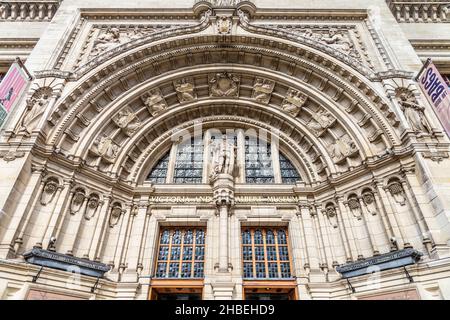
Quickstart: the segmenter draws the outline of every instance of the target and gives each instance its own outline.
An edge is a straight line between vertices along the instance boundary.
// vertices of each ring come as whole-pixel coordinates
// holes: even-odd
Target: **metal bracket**
[[[411,284],[412,282],[413,284],[414,280],[413,277],[410,275],[405,266],[403,268],[405,272],[406,276]]]
[[[355,293],[357,291],[355,289],[351,284],[348,278],[346,279],[350,289],[351,289],[352,293]]]
[[[38,272],[34,277],[33,275],[32,282],[35,283],[37,281],[40,276],[41,273],[44,267],[42,265]]]
[[[94,285],[91,289],[91,293],[94,293],[98,286],[100,277],[97,277],[97,279]]]

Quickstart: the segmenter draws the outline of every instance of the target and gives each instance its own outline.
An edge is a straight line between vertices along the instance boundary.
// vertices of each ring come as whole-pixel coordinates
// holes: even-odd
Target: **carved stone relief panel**
[[[101,135],[103,136],[100,136],[95,140],[93,145],[91,149],[92,152],[108,162],[114,162],[114,161],[118,154],[120,147],[120,146],[115,143],[112,138],[105,135]]]
[[[346,157],[351,157],[357,154],[358,153],[358,149],[356,145],[349,136],[345,135],[335,140],[335,142],[329,146],[330,154],[333,160],[336,164],[340,164],[345,161]]]
[[[213,97],[238,97],[239,93],[240,78],[239,75],[234,74],[226,72],[222,72],[209,76],[209,80],[210,96]]]
[[[305,102],[307,101],[307,96],[299,91],[295,90],[291,88],[292,89],[289,89],[281,105],[281,109],[296,118]]]
[[[140,127],[141,123],[139,119],[135,113],[129,108],[125,108],[120,111],[113,117],[113,121],[118,127],[122,129],[124,133],[128,136],[132,136]]]
[[[31,98],[27,100],[26,105],[26,110],[22,118],[18,124],[15,130],[15,134],[19,134],[30,135],[37,125],[48,104],[53,91],[50,87],[43,87],[35,91]]]
[[[150,113],[154,117],[158,115],[166,109],[167,109],[167,104],[161,92],[158,88],[157,88],[150,91],[148,96],[144,99],[144,104],[147,108]]]
[[[197,96],[195,89],[195,84],[193,78],[189,77],[190,78],[184,78],[173,82],[174,87],[177,93],[177,96],[180,103],[189,102],[194,100],[198,97]]]
[[[217,33],[221,35],[226,35],[231,33],[232,25],[232,17],[230,16],[218,16],[216,21],[216,25]]]
[[[264,104],[268,104],[275,86],[275,82],[274,81],[261,78],[256,78],[256,79],[253,87],[252,98],[259,102]]]
[[[307,126],[312,132],[316,137],[320,137],[326,130],[328,128],[332,126],[336,121],[336,119],[327,111],[323,109],[318,110],[320,111],[314,112],[312,113],[312,117],[310,121],[308,122]]]
[[[413,93],[409,90],[405,88],[398,88],[395,92],[397,100],[404,115],[408,123],[413,131],[417,134],[428,134],[432,132],[431,126],[429,124],[425,116],[425,108],[419,104],[416,98]]]

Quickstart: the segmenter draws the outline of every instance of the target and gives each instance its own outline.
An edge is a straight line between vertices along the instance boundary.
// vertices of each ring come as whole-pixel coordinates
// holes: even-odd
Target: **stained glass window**
[[[274,176],[270,143],[268,143],[256,137],[245,136],[245,167],[246,183],[255,183],[259,184],[270,183],[274,183]]]
[[[203,159],[203,140],[200,138],[196,138],[192,137],[191,139],[184,142],[179,145],[176,156],[175,164],[174,179],[174,183],[202,183]]]
[[[159,248],[158,253],[158,258],[155,269],[155,277],[160,278],[203,278],[204,274],[205,242],[205,233],[204,229],[198,228],[173,228],[162,230],[160,234]]]
[[[155,184],[161,184],[166,183],[167,173],[170,153],[168,153],[162,158],[161,158],[154,168],[153,168],[148,177],[147,180]]]
[[[273,228],[246,228],[242,230],[242,246],[243,268],[243,274],[245,279],[270,279],[291,278],[291,272],[289,256],[289,252],[286,229],[282,228],[277,229]]]
[[[286,158],[283,154],[279,153],[280,166],[280,170],[282,181],[282,183],[289,184],[294,184],[298,181],[302,179],[301,178],[298,172],[291,162]]]

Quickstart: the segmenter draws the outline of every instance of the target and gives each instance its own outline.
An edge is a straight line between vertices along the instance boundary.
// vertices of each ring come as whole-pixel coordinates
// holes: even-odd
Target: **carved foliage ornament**
[[[239,87],[240,79],[237,75],[226,72],[221,72],[223,73],[218,73],[214,75],[210,75],[209,79],[210,89],[210,95],[213,97],[237,97],[239,93]]]

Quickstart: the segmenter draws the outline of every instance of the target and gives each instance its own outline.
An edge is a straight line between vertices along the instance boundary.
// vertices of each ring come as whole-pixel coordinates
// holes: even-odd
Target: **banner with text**
[[[430,61],[421,74],[419,79],[419,85],[430,103],[434,106],[436,113],[444,128],[448,136],[450,137],[450,91],[441,75],[433,63]]]
[[[25,91],[27,87],[29,81],[29,77],[22,67],[18,62],[14,62],[5,76],[0,83],[0,128],[1,128],[7,116],[13,109],[15,105]]]

